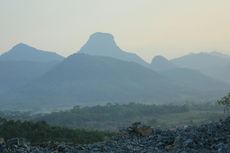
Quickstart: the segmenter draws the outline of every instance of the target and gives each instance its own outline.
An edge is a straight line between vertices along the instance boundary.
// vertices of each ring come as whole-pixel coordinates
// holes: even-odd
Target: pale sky
[[[220,51],[224,53],[230,54],[230,0],[0,0],[0,54],[8,50],[16,44],[22,42],[43,50],[55,51],[62,55],[67,56],[79,50],[93,32],[107,32],[113,34],[117,43],[122,49],[135,53],[149,61],[154,55],[162,55],[168,58],[177,57],[191,52],[212,51]]]

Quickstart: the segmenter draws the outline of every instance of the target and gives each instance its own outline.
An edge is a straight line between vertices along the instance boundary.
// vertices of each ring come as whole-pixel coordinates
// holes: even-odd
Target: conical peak
[[[2,55],[0,60],[9,61],[27,61],[44,62],[55,61],[62,60],[63,58],[63,57],[55,53],[41,50],[35,48],[23,43],[20,43],[14,46],[10,50],[6,52]]]
[[[24,43],[19,43],[14,46],[8,51],[3,54],[4,55],[19,54],[26,54],[30,53],[28,54],[35,52],[37,52],[37,49],[28,45]]]
[[[19,43],[12,48],[13,49],[19,49],[30,48],[34,48],[24,43]]]

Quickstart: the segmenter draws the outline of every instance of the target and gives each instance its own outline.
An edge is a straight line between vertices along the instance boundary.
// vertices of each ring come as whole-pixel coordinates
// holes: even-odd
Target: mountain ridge
[[[84,53],[90,55],[104,56],[111,57],[126,61],[131,61],[148,67],[149,66],[148,63],[135,54],[124,51],[118,47],[114,39],[113,35],[108,33],[97,32],[93,34],[92,34],[87,41],[81,48],[78,52],[79,53]]]
[[[63,57],[55,53],[40,50],[25,44],[21,43],[16,45],[11,49],[7,52],[1,55],[0,58],[0,93],[2,94],[8,92],[8,91],[13,89],[22,87],[28,83],[40,77],[51,69],[57,64],[63,60]]]
[[[14,46],[8,51],[0,55],[0,61],[29,61],[42,62],[59,61],[63,60],[65,58],[60,55],[54,52],[45,51],[38,49],[35,48],[23,43],[20,43]]]
[[[150,65],[135,54],[126,52],[119,48],[114,40],[113,35],[106,33],[96,33],[91,35],[89,39],[79,52],[73,54],[66,58],[61,57],[42,51],[24,44],[17,45],[0,58],[7,57],[7,53],[15,56],[0,61],[0,75],[0,83],[5,84],[2,89],[6,88],[8,82],[13,87],[0,96],[0,101],[4,102],[4,106],[10,107],[21,108],[25,106],[36,109],[42,106],[47,107],[61,107],[77,105],[81,105],[104,104],[109,102],[114,103],[127,103],[131,102],[152,103],[176,103],[184,102],[188,100],[193,101],[214,100],[221,96],[229,89],[227,84],[221,82],[214,79],[210,76],[203,73],[202,68],[201,70],[184,66],[179,62],[178,64],[177,59],[169,60],[162,56],[156,56]],[[203,60],[203,56],[209,60],[213,58],[216,64],[227,61],[224,55],[215,53],[207,57],[205,53],[201,53],[202,57],[194,63],[198,65],[203,63],[209,66],[210,62]],[[29,63],[31,59],[30,53],[46,53],[41,56],[32,56],[33,62]],[[45,64],[52,63],[53,59],[58,59],[57,62],[50,66]],[[191,60],[192,64],[196,55],[192,54],[184,57],[192,56]],[[181,57],[185,63],[190,60]],[[14,52],[23,54],[23,57],[19,56]],[[226,66],[225,72],[230,67],[230,64]],[[19,82],[24,82],[14,87]],[[38,74],[40,67],[42,71]],[[223,73],[222,76],[229,76]],[[35,65],[39,62],[39,66]],[[44,61],[43,57],[46,57]]]
[[[230,63],[230,56],[225,56],[224,54],[220,53],[207,53],[202,52],[200,53],[196,53],[190,54],[177,58],[171,60],[172,64],[173,62],[174,64],[184,68],[188,68],[200,71],[201,72],[206,75],[224,82],[230,83],[230,69],[229,71],[228,66]]]
[[[80,105],[104,104],[109,102],[114,103],[128,103],[132,101],[139,102],[154,102],[161,101],[161,103],[166,103],[170,101],[182,99],[186,94],[189,95],[186,89],[182,89],[170,81],[166,78],[151,70],[134,62],[129,62],[109,57],[95,56],[77,53],[70,56],[61,63],[47,73],[41,78],[19,90],[12,92],[9,99],[4,100],[9,103],[14,103],[15,106],[21,106],[32,107],[31,104],[35,107],[39,107],[42,105],[48,107],[53,107],[61,105],[69,106]],[[30,102],[32,98],[34,102]]]

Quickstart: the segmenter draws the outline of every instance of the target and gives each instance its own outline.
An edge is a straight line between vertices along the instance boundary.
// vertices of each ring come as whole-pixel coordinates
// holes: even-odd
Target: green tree
[[[219,100],[216,102],[220,105],[223,105],[225,107],[225,111],[228,113],[229,113],[230,107],[230,92],[228,95],[223,97]]]

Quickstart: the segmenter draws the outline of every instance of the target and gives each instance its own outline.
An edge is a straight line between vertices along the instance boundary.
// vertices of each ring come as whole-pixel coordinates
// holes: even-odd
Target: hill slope
[[[29,82],[39,78],[40,77],[52,68],[58,63],[62,61],[63,57],[55,53],[39,50],[29,46],[25,44],[19,44],[15,46],[12,49],[0,56],[0,85],[1,83],[0,90],[0,94],[4,93],[11,89],[19,88],[23,86]]]
[[[173,69],[177,68],[177,66],[167,59],[165,57],[161,56],[155,56],[152,60],[151,65],[150,65],[152,69],[156,71],[167,70]]]
[[[230,83],[230,70],[228,67],[228,66],[230,63],[230,56],[215,52],[213,53],[203,53],[191,54],[178,58],[172,60],[173,63],[181,67],[183,67],[198,70],[203,73],[214,78]]]
[[[115,103],[127,103],[132,101],[139,102],[163,103],[175,101],[179,101],[189,95],[187,89],[183,88],[183,89],[175,85],[167,79],[147,68],[133,62],[127,62],[108,57],[92,56],[81,54],[74,54],[66,59],[61,63],[38,80],[19,90],[13,91],[9,95],[10,98],[4,100],[14,104],[19,107],[25,106],[29,108],[32,107],[42,107],[72,106],[80,104],[83,105],[102,104],[110,102]]]
[[[171,79],[172,80],[177,82],[177,84],[179,84],[185,87],[189,87],[195,90],[206,91],[206,92],[210,91],[221,92],[225,91],[226,92],[229,88],[230,90],[230,85],[226,83],[216,80],[208,76],[207,76],[196,70],[185,68],[178,68],[169,70],[162,71],[158,71],[160,74]]]
[[[172,62],[161,56],[158,56],[154,57],[151,64],[151,68],[156,71],[160,74],[168,78],[172,81],[183,87],[201,91],[202,92],[206,92],[206,94],[209,92],[216,95],[220,94],[221,92],[224,93],[228,90],[230,89],[230,85],[226,83],[205,75],[198,70],[187,68],[181,68]]]
[[[127,52],[120,49],[117,45],[114,40],[114,38],[111,34],[98,32],[93,34],[92,34],[89,39],[84,46],[80,49],[79,53],[84,53],[90,55],[106,56],[115,58],[126,61],[130,61],[138,63],[145,66],[148,66],[148,64],[142,59],[138,56],[136,54]]]
[[[39,78],[40,77],[52,68],[58,63],[54,62],[44,63],[40,62],[22,61],[0,61],[0,94],[2,94],[6,92],[11,89],[19,88],[34,80]]]
[[[52,52],[44,51],[37,49],[22,43],[15,45],[12,49],[5,53],[0,56],[0,61],[27,61],[42,62],[59,61],[63,60],[64,58],[61,56],[57,54]]]

